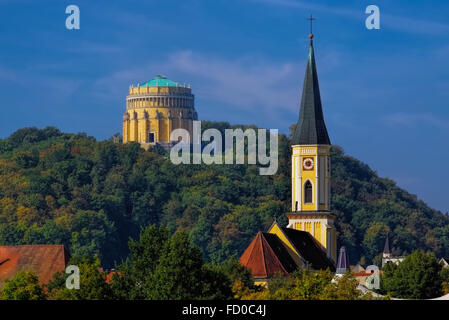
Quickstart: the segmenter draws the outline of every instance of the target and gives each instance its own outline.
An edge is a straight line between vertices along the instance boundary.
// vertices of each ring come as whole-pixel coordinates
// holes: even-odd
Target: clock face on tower
[[[310,157],[307,157],[303,159],[303,169],[306,170],[313,170],[314,168],[314,158]]]

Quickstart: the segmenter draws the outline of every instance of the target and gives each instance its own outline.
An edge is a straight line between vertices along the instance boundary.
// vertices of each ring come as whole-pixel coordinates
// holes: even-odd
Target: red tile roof
[[[108,284],[112,281],[114,274],[118,274],[116,275],[121,276],[121,273],[117,271],[111,271],[106,273],[106,283],[108,283]]]
[[[370,276],[374,274],[374,270],[373,272],[361,271],[360,272],[352,273],[354,277],[366,277]],[[379,274],[382,274],[382,270],[379,270]]]
[[[255,278],[268,278],[278,274],[287,275],[298,267],[289,254],[279,238],[274,234],[258,232],[257,234],[240,258],[240,263],[248,268]]]
[[[31,271],[36,274],[39,278],[40,283],[45,284],[52,280],[54,273],[64,270],[70,257],[70,255],[67,249],[64,245],[22,245],[18,246],[0,246],[0,287],[2,287],[5,280],[14,276],[18,271],[23,270]]]

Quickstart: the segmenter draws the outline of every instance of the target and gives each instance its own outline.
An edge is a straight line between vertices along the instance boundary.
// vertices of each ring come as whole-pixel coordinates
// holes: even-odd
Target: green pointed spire
[[[292,143],[294,145],[313,145],[317,144],[326,145],[331,145],[330,141],[325,123],[323,114],[316,68],[313,44],[313,34],[310,34],[310,44],[307,64],[302,95],[299,118],[293,138]]]

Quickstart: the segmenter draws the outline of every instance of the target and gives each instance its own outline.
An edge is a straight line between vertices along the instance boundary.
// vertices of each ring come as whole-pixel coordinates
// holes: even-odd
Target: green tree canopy
[[[5,139],[0,139],[0,245],[64,243],[73,256],[98,254],[104,268],[111,268],[129,255],[128,240],[139,236],[140,230],[152,224],[167,227],[170,233],[186,232],[194,245],[198,246],[205,261],[219,264],[231,256],[240,256],[258,231],[267,229],[275,218],[282,224],[286,223],[285,212],[290,211],[291,187],[291,151],[289,137],[279,135],[279,170],[273,176],[260,176],[258,165],[174,165],[163,152],[153,150],[145,151],[136,143],[121,144],[110,141],[98,141],[84,133],[74,134],[63,133],[51,126],[43,129],[25,128],[18,130]],[[365,164],[347,155],[337,145],[331,148],[332,167],[331,206],[337,217],[338,244],[346,246],[352,265],[363,259],[368,264],[378,262],[387,231],[389,231],[393,254],[405,255],[415,249],[430,250],[438,256],[449,256],[448,226],[449,217],[430,208],[416,197],[399,188],[392,180],[381,178]],[[202,121],[202,129],[217,128],[222,132],[229,128],[248,128],[252,126]]]
[[[187,234],[180,232],[169,238],[167,228],[158,228],[154,225],[147,228],[141,232],[139,241],[131,240],[129,245],[131,253],[129,258],[119,267],[117,275],[114,277],[111,285],[117,297],[124,299],[152,299],[156,300],[171,299],[228,299],[232,297],[231,283],[228,277],[218,268],[210,266],[204,263],[201,252],[198,247],[192,245]]]
[[[442,295],[442,289],[441,266],[433,253],[427,253],[421,250],[415,250],[397,265],[392,262],[384,266],[381,278],[381,291],[384,293],[389,293],[394,297],[398,298],[421,299],[435,298]]]
[[[98,257],[93,258],[85,257],[79,257],[70,260],[69,264],[77,266],[79,269],[79,276],[80,278],[79,289],[68,289],[66,286],[66,278],[71,275],[63,272],[56,273],[53,280],[46,286],[49,293],[49,299],[56,300],[109,300],[115,298],[111,289],[106,280],[106,274],[102,271]]]
[[[0,290],[0,300],[45,300],[47,297],[45,292],[39,282],[37,275],[29,271],[18,271],[16,275],[10,279],[8,279],[5,281],[3,289]]]

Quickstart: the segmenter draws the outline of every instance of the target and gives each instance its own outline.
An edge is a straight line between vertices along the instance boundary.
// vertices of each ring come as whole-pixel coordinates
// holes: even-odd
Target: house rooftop
[[[297,266],[280,239],[274,234],[258,232],[248,247],[242,255],[240,259],[241,264],[251,270],[251,272],[255,278],[269,278],[277,274],[280,275],[287,275],[297,269]]]
[[[37,275],[41,284],[45,284],[52,280],[53,276],[56,272],[64,270],[70,258],[70,254],[65,246],[61,244],[47,244],[43,245],[39,244],[37,245],[0,246],[0,288],[3,287],[4,280],[12,278],[18,271],[31,271]]]

